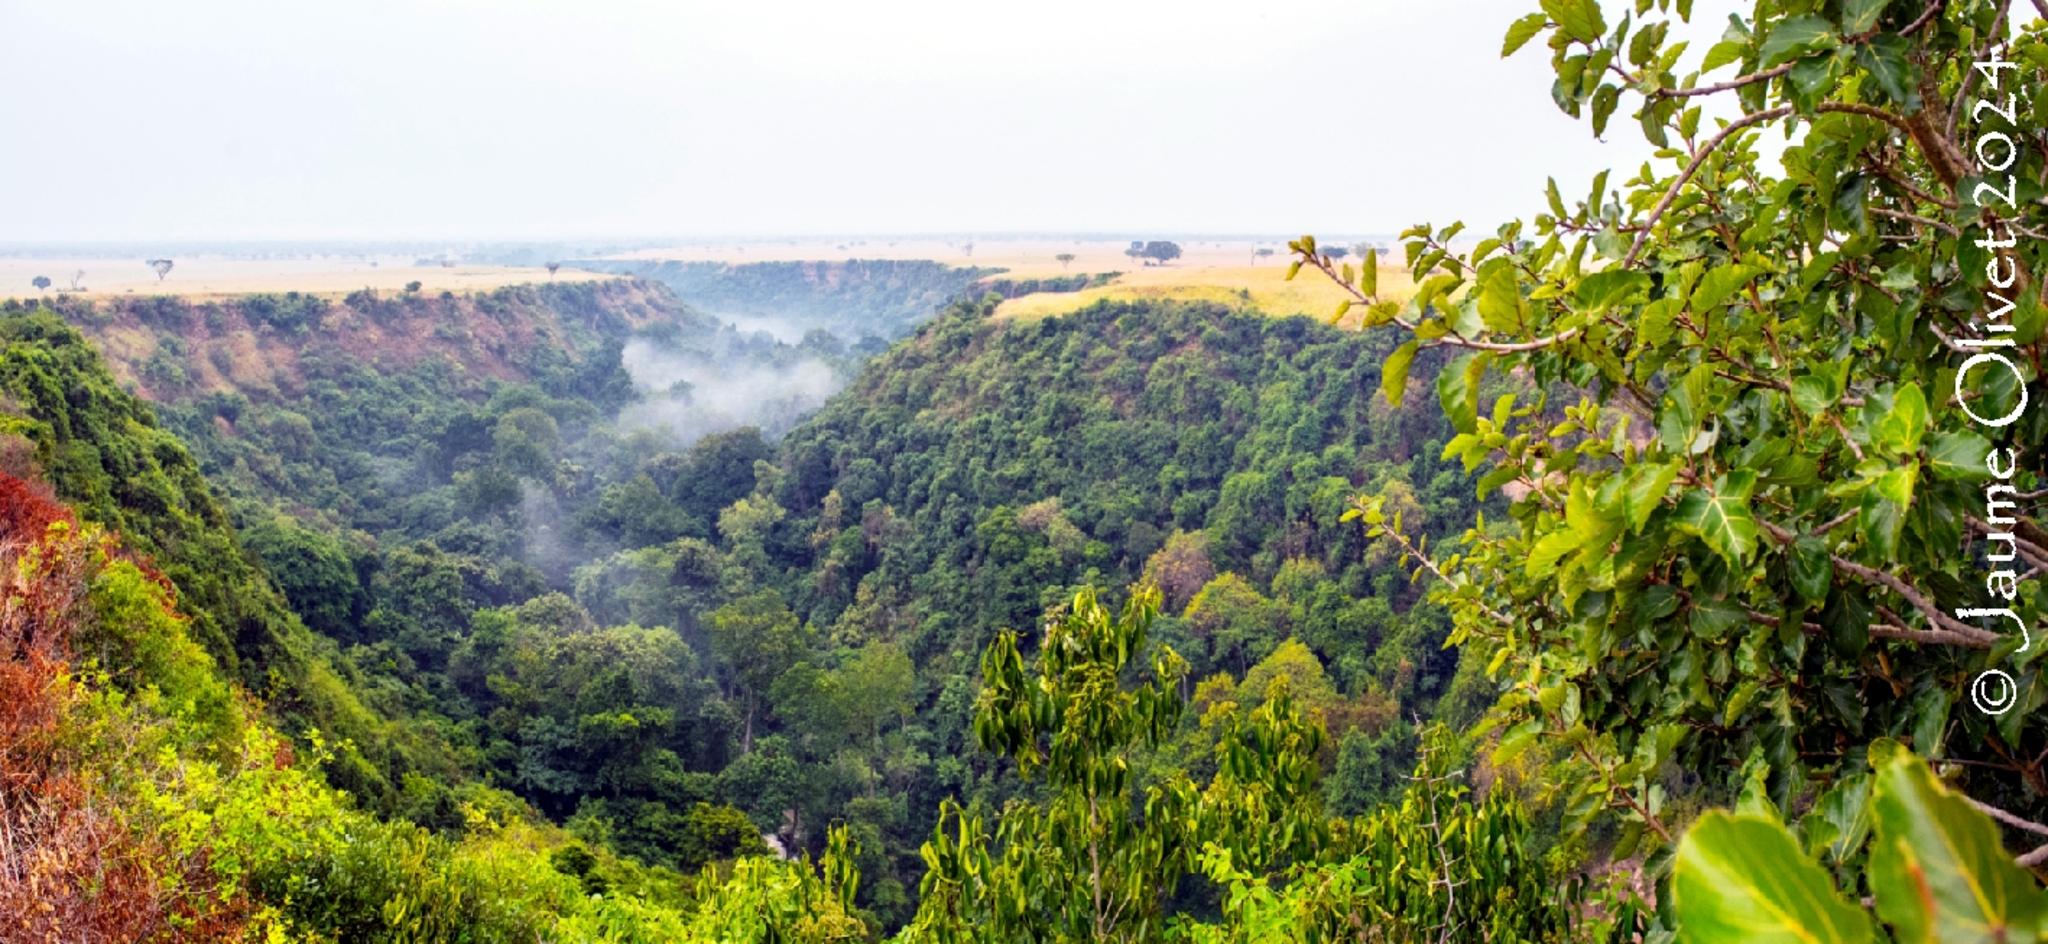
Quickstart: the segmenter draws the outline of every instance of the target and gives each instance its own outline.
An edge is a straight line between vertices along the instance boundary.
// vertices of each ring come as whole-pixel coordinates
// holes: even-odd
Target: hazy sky
[[[0,0],[0,227],[0,241],[279,238],[505,238],[824,233],[1015,232],[1376,232],[1462,217],[1476,227],[1539,209],[1546,174],[1580,185],[1599,166],[1635,167],[1648,151],[1624,132],[1605,146],[1551,105],[1546,50],[1498,59],[1502,31],[1536,0],[1234,0],[879,0],[807,4],[596,0],[352,0],[335,3]]]

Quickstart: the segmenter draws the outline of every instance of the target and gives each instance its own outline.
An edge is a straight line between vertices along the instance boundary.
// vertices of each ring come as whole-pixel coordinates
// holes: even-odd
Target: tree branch
[[[1621,264],[1625,268],[1634,265],[1653,227],[1672,204],[1683,187],[1697,172],[1709,155],[1730,137],[1743,129],[1790,114],[1793,106],[1786,105],[1742,116],[1731,122],[1703,144],[1651,211]]]
[[[1973,90],[1980,74],[1976,69],[1965,68],[1954,102],[1945,121],[1944,135],[1953,138],[1958,117],[1964,109],[1964,104]],[[2000,0],[1998,11],[1988,37],[1985,50],[1989,50],[1991,43],[1996,42],[2003,31],[2004,24],[2009,11],[2011,0]],[[2036,8],[2043,11],[2043,16],[2048,16],[2048,10],[2044,10],[2040,0],[2035,1]],[[1982,51],[1974,57],[1980,61],[1985,57]]]
[[[1581,329],[1573,328],[1556,334],[1524,342],[1496,342],[1464,337],[1454,332],[1429,342],[1423,346],[1432,346],[1440,344],[1476,350],[1506,353],[1524,352],[1544,349],[1579,335]],[[1305,250],[1297,250],[1305,262],[1325,274],[1331,281],[1345,290],[1357,304],[1375,304],[1377,299],[1364,293],[1344,278],[1328,260]],[[1419,327],[1415,322],[1397,316],[1392,319],[1394,323],[1412,333]]]
[[[1962,622],[1944,613],[1922,594],[1892,574],[1862,565],[1838,555],[1830,555],[1835,568],[1867,581],[1886,587],[1907,601],[1937,629],[1922,632],[1925,635],[1943,631],[1978,644],[1974,648],[1986,648],[1998,642],[2002,637]]]
[[[1913,139],[1946,185],[1952,188],[1968,165],[1953,144],[1924,126],[1929,109],[1924,109],[1909,120],[1871,105],[1847,102],[1821,102],[1815,107],[1818,112],[1853,114],[1885,122]],[[1654,225],[1669,208],[1685,185],[1697,172],[1707,157],[1736,133],[1746,128],[1792,114],[1794,106],[1784,105],[1738,117],[1704,142],[1649,214],[1621,264],[1625,267],[1634,265]]]
[[[1762,81],[1767,81],[1789,72],[1798,63],[1796,59],[1777,66],[1715,84],[1684,89],[1658,88],[1650,97],[1655,98],[1675,98],[1713,94],[1732,90]]]
[[[1923,11],[1921,15],[1901,30],[1899,35],[1904,36],[1915,32],[1931,21],[1934,16],[1942,10],[1945,4],[1945,0],[1931,0]]]
[[[1865,211],[1871,214],[1914,223],[1937,229],[1951,236],[1960,236],[1960,230],[1953,225],[1943,221],[1907,212],[1896,211],[1880,207],[1870,207]]]
[[[1964,796],[1965,800],[1976,809],[2009,826],[2039,835],[2048,836],[2048,825],[2027,820],[2014,814],[1971,797]]]

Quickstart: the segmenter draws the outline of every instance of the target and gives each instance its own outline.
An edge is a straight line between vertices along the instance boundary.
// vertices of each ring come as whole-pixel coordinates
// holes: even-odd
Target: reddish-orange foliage
[[[6,457],[0,455],[0,546],[12,542],[31,544],[41,540],[51,524],[58,522],[76,524],[74,515],[44,482],[9,472],[5,467]],[[123,548],[109,548],[110,552],[134,563],[148,579],[175,595],[174,584],[144,555],[136,554]],[[6,445],[6,440],[0,440],[0,448]]]
[[[50,489],[44,484],[23,479],[0,469],[0,541],[32,542],[40,539],[52,522],[73,520],[70,511],[56,500]]]
[[[66,670],[71,636],[90,612],[87,591],[99,556],[91,540],[53,524],[73,517],[44,490],[0,472],[0,940],[27,942],[214,940],[232,936],[246,909],[240,901],[220,901],[212,893],[203,858],[179,856],[159,838],[141,831],[81,778],[78,759],[67,748],[63,723],[78,693]]]

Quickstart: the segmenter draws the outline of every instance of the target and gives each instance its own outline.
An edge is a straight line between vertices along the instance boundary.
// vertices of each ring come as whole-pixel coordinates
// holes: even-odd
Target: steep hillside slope
[[[231,496],[279,505],[326,525],[427,537],[454,522],[455,479],[462,478],[465,508],[511,510],[520,497],[513,481],[475,466],[478,451],[519,453],[527,472],[572,456],[585,431],[635,402],[632,429],[660,438],[689,438],[742,425],[785,426],[844,382],[857,355],[828,338],[797,346],[737,331],[680,303],[658,283],[623,281],[517,286],[475,296],[356,293],[338,302],[307,295],[255,296],[198,303],[170,297],[94,303],[60,298],[57,309],[98,344],[125,386],[155,402],[166,423],[197,451],[208,474]]]
[[[1453,527],[1470,492],[1452,491],[1437,452],[1449,429],[1428,409],[1393,410],[1379,396],[1380,342],[1302,319],[1265,319],[1206,304],[1104,303],[1064,317],[1022,324],[990,316],[980,304],[963,304],[874,362],[849,390],[784,441],[776,499],[790,515],[775,531],[801,580],[789,587],[793,604],[814,622],[856,638],[908,632],[920,657],[972,657],[998,627],[1026,625],[1077,582],[1118,585],[1137,579],[1175,534],[1198,535],[1202,551],[1176,548],[1260,588],[1322,584],[1404,605],[1411,593],[1339,517],[1353,494],[1394,487],[1440,528]],[[1241,672],[1266,655],[1285,629],[1268,626],[1269,642],[1242,651],[1213,638],[1174,640],[1197,664]],[[1328,642],[1324,659],[1364,658],[1375,648]],[[1168,588],[1170,604],[1186,606],[1203,587]],[[1414,383],[1426,383],[1436,365],[1417,364]]]
[[[116,531],[124,542],[152,560],[190,624],[189,632],[233,679],[268,699],[287,729],[296,734],[318,727],[343,745],[336,780],[374,803],[389,801],[403,772],[416,769],[452,771],[444,755],[365,704],[329,644],[310,633],[288,606],[261,565],[242,547],[220,502],[181,442],[156,423],[151,408],[121,389],[82,335],[50,312],[0,314],[0,461],[13,476],[45,475],[59,496],[89,519]]]
[[[522,944],[541,940],[723,942],[739,932],[783,940],[799,929],[831,928],[836,940],[864,939],[867,927],[844,907],[857,880],[843,863],[853,850],[841,833],[821,867],[757,857],[707,868],[694,882],[664,868],[643,868],[541,823],[517,799],[473,783],[459,787],[459,823],[436,830],[366,812],[361,796],[323,782],[344,761],[331,733],[288,741],[188,634],[191,599],[152,567],[151,559],[58,499],[21,448],[0,449],[0,837],[0,936],[9,941],[324,941]],[[33,339],[8,323],[10,352],[62,336]],[[765,851],[740,818],[741,851]],[[436,781],[409,776],[408,798]],[[778,914],[761,914],[772,894]]]
[[[634,329],[693,317],[689,310],[656,285],[630,280],[518,285],[478,294],[356,292],[337,302],[318,295],[291,293],[196,301],[166,295],[96,300],[60,296],[50,305],[99,343],[116,375],[150,400],[178,403],[208,394],[240,394],[254,398],[300,399],[313,383],[342,363],[391,375],[437,364],[470,381],[527,379],[567,363],[580,351]]]

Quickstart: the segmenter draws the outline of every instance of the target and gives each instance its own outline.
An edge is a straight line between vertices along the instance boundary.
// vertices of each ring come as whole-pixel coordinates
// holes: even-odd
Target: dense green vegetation
[[[1160,621],[1199,670],[1202,719],[1188,714],[1147,765],[1164,778],[1229,744],[1225,719],[1266,704],[1267,679],[1285,678],[1320,738],[1326,718],[1342,743],[1307,759],[1308,810],[1323,807],[1322,767],[1335,769],[1332,807],[1362,809],[1406,768],[1414,734],[1396,712],[1431,710],[1456,668],[1436,648],[1444,627],[1374,600],[1353,604],[1341,584],[1392,586],[1388,559],[1363,560],[1357,532],[1333,525],[1344,495],[1367,483],[1449,478],[1395,435],[1404,420],[1369,403],[1376,354],[1358,339],[1300,321],[1270,321],[1199,307],[1107,307],[1036,326],[996,322],[981,303],[961,305],[872,367],[860,387],[777,446],[748,431],[707,437],[677,452],[648,437],[623,441],[599,422],[568,445],[582,461],[537,461],[526,417],[599,416],[619,408],[616,343],[590,348],[611,373],[571,360],[535,381],[415,386],[303,356],[304,424],[260,421],[280,403],[255,400],[196,424],[188,410],[218,408],[218,394],[173,407],[240,500],[240,545],[182,449],[97,363],[79,335],[47,312],[7,317],[16,389],[98,389],[101,401],[31,400],[15,427],[89,518],[105,472],[74,469],[52,428],[87,428],[101,455],[154,435],[156,455],[189,476],[213,553],[261,558],[298,615],[276,614],[381,715],[374,724],[430,743],[445,765],[423,770],[409,757],[374,758],[370,773],[343,776],[337,754],[380,741],[318,717],[276,715],[367,810],[428,831],[391,833],[399,866],[351,845],[290,860],[277,882],[342,854],[377,872],[365,895],[399,881],[419,842],[476,843],[479,809],[507,824],[565,825],[579,847],[684,871],[764,850],[763,833],[824,855],[835,821],[855,839],[837,854],[868,876],[853,899],[877,928],[909,920],[924,864],[916,853],[946,798],[998,804],[1026,786],[1007,769],[972,758],[973,659],[1002,627],[1031,625],[1044,605],[1092,581],[1151,579],[1170,589],[1173,614]],[[456,495],[477,475],[498,475],[557,507],[559,553],[591,562],[554,575],[521,561],[532,527],[522,507],[465,507],[450,519],[393,513],[383,495]],[[249,456],[273,457],[281,482],[324,481],[353,500],[299,516],[259,500],[278,486],[255,474]],[[1150,442],[1151,466],[1046,451],[1047,429],[1080,419],[1095,444]],[[452,413],[492,436],[462,441],[355,422]],[[333,474],[372,459],[423,455],[388,493]],[[145,543],[171,526],[112,502],[109,519]],[[323,816],[349,799],[296,779],[253,796],[300,790]],[[1224,408],[1245,383],[1299,409]],[[950,401],[986,417],[975,425],[950,422],[931,405]],[[1170,420],[1179,411],[1215,408],[1218,422],[1182,428]],[[262,571],[250,567],[241,594],[276,601]],[[1088,375],[1052,379],[1087,349],[1100,350]],[[949,485],[913,471],[985,466]],[[345,902],[332,914],[290,920],[349,928]],[[1375,658],[1323,664],[1370,640]],[[970,611],[929,603],[978,595],[988,604]],[[189,599],[196,627],[215,617],[206,600]],[[1336,430],[1339,447],[1308,451],[1321,430]],[[119,412],[127,424],[84,427],[101,412]],[[1243,537],[1227,545],[1206,535],[1226,526]],[[252,879],[258,900],[284,893]],[[626,859],[605,874],[639,875]]]
[[[565,940],[620,941],[847,939],[806,930],[861,928],[846,912],[849,844],[836,834],[821,867],[755,858],[688,883],[671,870],[643,867],[534,823],[516,800],[485,787],[462,790],[460,827],[432,832],[409,822],[376,818],[320,776],[334,774],[332,744],[310,731],[296,750],[236,696],[210,656],[190,638],[170,589],[106,531],[78,520],[35,481],[25,455],[11,453],[0,481],[0,644],[10,656],[0,667],[0,757],[7,761],[0,784],[0,911],[10,940],[531,941],[539,934]]]
[[[994,297],[957,302],[864,366],[849,388],[782,436],[646,424],[678,390],[636,380],[667,354],[755,370],[860,358],[823,334],[793,346],[733,333],[622,288],[445,301],[539,347],[466,343],[480,324],[373,297],[263,299],[216,311],[167,301],[0,314],[0,706],[0,825],[31,838],[0,849],[1,889],[103,875],[42,911],[0,891],[1,912],[49,937],[138,914],[143,936],[374,940],[1139,941],[2048,941],[2047,849],[2013,855],[2006,844],[2048,835],[2040,649],[2048,539],[2038,524],[2042,291],[2017,277],[2048,263],[2039,229],[2041,24],[2001,40],[2002,3],[1762,2],[1687,72],[1670,30],[1688,3],[1551,0],[1509,29],[1506,52],[1547,41],[1559,107],[1604,131],[1625,98],[1673,168],[1642,171],[1468,246],[1457,223],[1403,236],[1415,296],[1382,300],[1374,250],[1357,270],[1303,237],[1294,269],[1340,282],[1367,313],[1363,334],[1192,304],[1106,304],[1028,323],[991,318]],[[795,266],[688,276],[778,282],[763,304],[883,292],[894,306],[959,270]],[[446,334],[454,356],[354,365],[306,329],[390,323]],[[118,385],[66,319],[87,327],[164,409],[236,500],[225,512],[183,445]],[[266,390],[201,351],[245,331],[292,358]],[[1755,158],[1752,130],[1780,120],[1795,134],[1778,176]],[[1747,116],[1709,132],[1699,101],[1719,95]],[[2001,372],[1963,368],[1981,350],[2010,351]]]
[[[728,803],[792,847],[821,849],[825,823],[847,822],[863,842],[864,900],[887,921],[905,921],[921,865],[915,851],[945,797],[1002,798],[1017,788],[1000,769],[969,760],[975,659],[1001,628],[1027,626],[1075,588],[1151,579],[1167,589],[1170,612],[1156,632],[1189,659],[1204,705],[1236,697],[1237,682],[1289,675],[1331,726],[1332,806],[1355,813],[1392,794],[1413,758],[1413,730],[1398,718],[1433,712],[1458,664],[1440,645],[1446,624],[1420,611],[1393,561],[1337,518],[1362,486],[1413,493],[1416,513],[1455,522],[1456,477],[1428,444],[1448,431],[1426,413],[1398,414],[1372,402],[1378,356],[1370,342],[1300,320],[1274,321],[1197,306],[1107,306],[1033,326],[990,321],[985,303],[963,303],[869,367],[856,387],[776,445],[745,429],[681,446],[604,424],[632,393],[616,384],[618,347],[605,344],[530,383],[434,384],[435,373],[308,372],[315,396],[286,404],[251,401],[227,427],[213,397],[169,409],[210,464],[243,495],[332,492],[339,499],[301,517],[248,502],[242,528],[305,620],[342,645],[389,711],[435,729],[477,774],[618,850],[689,868],[751,845],[705,816]],[[456,825],[451,803],[432,791],[407,797],[403,813],[432,826]],[[265,419],[289,408],[305,426]]]

